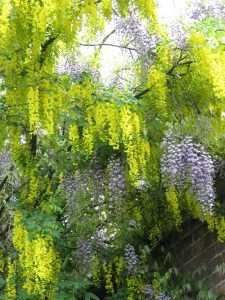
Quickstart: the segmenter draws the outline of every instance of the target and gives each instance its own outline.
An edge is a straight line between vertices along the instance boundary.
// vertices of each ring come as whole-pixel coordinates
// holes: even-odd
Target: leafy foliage
[[[222,209],[216,202],[217,191],[214,185],[217,169],[214,161],[224,161],[224,105],[225,92],[224,25],[222,19],[214,15],[202,19],[187,27],[186,35],[182,37],[182,43],[178,43],[167,34],[157,21],[154,1],[89,1],[57,0],[41,1],[3,0],[0,4],[0,32],[1,36],[0,55],[0,121],[0,214],[1,218],[0,229],[1,236],[0,251],[0,299],[159,299],[179,299],[191,296],[201,299],[214,299],[212,293],[179,276],[176,267],[162,263],[159,267],[153,251],[171,230],[180,226],[186,214],[207,222],[210,230],[217,230],[219,240],[225,240],[225,221]],[[128,70],[133,74],[129,83],[121,86],[103,84],[96,68],[96,53],[93,70],[90,66],[83,69],[79,65],[79,46],[83,32],[86,40],[92,41],[111,19],[116,20],[116,29],[120,34],[120,41],[125,50],[130,45],[136,53]],[[66,62],[63,70],[57,63],[65,57]],[[176,138],[166,136],[171,131]],[[78,58],[73,60],[73,51]]]

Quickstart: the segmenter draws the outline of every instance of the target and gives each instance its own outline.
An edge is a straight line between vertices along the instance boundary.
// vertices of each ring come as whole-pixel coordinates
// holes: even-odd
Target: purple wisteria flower
[[[154,61],[156,54],[156,45],[160,42],[161,38],[160,36],[152,33],[148,30],[143,21],[140,20],[140,17],[134,8],[133,10],[129,12],[125,18],[121,18],[117,16],[115,16],[114,22],[116,26],[116,31],[120,44],[126,45],[130,48],[135,49],[132,51],[132,57],[138,58],[139,56],[143,60],[145,68],[148,69]]]
[[[10,155],[8,152],[4,151],[1,153],[0,154],[0,180],[4,180],[3,179],[7,174],[9,171],[11,166],[11,162]]]
[[[196,0],[194,1],[193,1],[191,6],[190,9],[191,9],[190,18],[196,20],[196,21],[208,19],[206,18],[216,18],[222,20],[224,20],[225,18],[225,4],[223,0],[219,0],[209,1],[211,0],[203,1]]]
[[[83,73],[87,73],[91,75],[92,75],[92,77],[99,81],[100,77],[100,72],[96,69],[95,69],[88,64],[83,64],[79,61],[77,59],[75,55],[74,54],[70,54],[63,58],[61,57],[58,62],[57,69],[57,73],[61,75],[69,75],[75,82]]]
[[[136,273],[139,264],[139,260],[138,256],[135,252],[135,250],[133,246],[129,244],[127,244],[124,250],[125,254],[125,259],[127,270],[129,275],[132,275]]]
[[[126,191],[125,188],[126,187],[125,182],[125,171],[121,161],[118,157],[114,159],[110,160],[108,167],[109,171],[108,178],[108,186],[109,206],[111,208],[115,208],[117,202],[123,200]]]
[[[167,133],[163,141],[162,146],[161,171],[163,183],[166,187],[175,186],[180,192],[183,188],[187,188],[192,195],[198,200],[201,206],[203,213],[208,213],[212,214],[215,203],[215,197],[216,197],[214,189],[215,168],[213,159],[210,154],[206,151],[202,145],[195,143],[192,137],[180,138],[170,133]]]
[[[155,300],[170,300],[171,298],[164,293],[160,293],[156,296]]]
[[[85,272],[90,272],[92,269],[92,262],[93,252],[92,241],[89,239],[81,237],[79,237],[78,239],[77,237],[76,252],[77,256],[82,264],[83,270]]]
[[[87,195],[86,196],[90,197],[93,206],[97,207],[103,204],[104,196],[104,191],[106,187],[104,179],[104,171],[101,165],[94,155],[91,161],[90,167],[84,170],[79,171],[75,174],[71,174],[65,177],[63,184],[64,189],[67,202],[67,205],[69,209],[69,214],[75,214],[77,213],[79,197]]]
[[[145,300],[152,300],[154,296],[155,295],[154,290],[151,284],[146,284],[143,290],[144,291],[142,291],[145,296]]]

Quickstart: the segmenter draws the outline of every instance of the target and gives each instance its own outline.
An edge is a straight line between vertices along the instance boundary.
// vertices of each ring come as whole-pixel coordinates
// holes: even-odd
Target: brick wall
[[[171,252],[179,270],[182,272],[191,272],[197,269],[203,265],[205,265],[204,271],[199,275],[199,279],[207,282],[212,288],[216,293],[225,292],[225,275],[221,274],[221,272],[216,271],[216,267],[224,263],[225,265],[225,243],[221,243],[217,241],[216,235],[212,233],[207,231],[207,225],[195,220],[189,220],[184,223],[183,229],[179,233],[175,233],[169,236],[165,241],[165,245],[167,249]]]

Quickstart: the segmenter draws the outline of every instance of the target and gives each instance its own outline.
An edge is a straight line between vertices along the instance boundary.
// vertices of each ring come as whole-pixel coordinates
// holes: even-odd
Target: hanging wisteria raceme
[[[88,175],[91,180],[90,181],[90,192],[95,205],[103,204],[104,200],[104,192],[106,185],[106,183],[104,179],[105,176],[103,167],[99,161],[96,154],[94,154],[91,161],[91,165],[89,171],[88,170]]]
[[[145,295],[145,300],[171,300],[171,298],[167,295],[165,293],[161,292],[160,293],[156,295],[154,290],[152,286],[153,285],[147,284],[143,290],[143,294]]]
[[[5,175],[6,176],[10,169],[11,162],[9,153],[5,151],[4,150],[1,154],[0,152],[0,181],[4,179]]]
[[[134,56],[135,52],[146,61],[151,65],[153,59],[155,55],[155,49],[156,45],[159,41],[159,37],[155,34],[150,34],[146,28],[138,15],[136,11],[133,11],[128,14],[126,18],[120,18],[116,15],[114,21],[116,25],[116,32],[121,43],[123,45],[125,40],[130,47],[135,49]]]
[[[93,250],[92,241],[89,239],[81,237],[79,237],[78,239],[77,237],[76,249],[76,253],[79,260],[82,266],[83,272],[89,272],[89,274],[92,270],[92,264]]]
[[[104,180],[104,170],[95,155],[91,161],[90,167],[82,171],[80,171],[75,174],[68,175],[64,180],[63,185],[65,192],[67,202],[68,210],[70,214],[76,214],[78,207],[78,200],[81,195],[90,197],[92,202],[93,206],[98,206],[104,203],[104,191],[106,186]]]
[[[91,75],[96,81],[100,79],[100,72],[96,69],[92,67],[91,66],[90,64],[86,63],[87,64],[82,63],[76,59],[75,55],[71,54],[63,58],[64,57],[60,57],[57,67],[57,72],[60,76],[61,75],[65,74],[70,76],[73,81],[77,81],[82,75],[82,74],[87,73]]]
[[[155,299],[156,300],[171,300],[171,298],[164,293],[161,293],[157,295]]]
[[[125,248],[124,250],[125,254],[125,261],[127,270],[129,275],[134,275],[137,271],[139,263],[139,259],[138,256],[135,251],[134,247],[132,245],[128,244]]]
[[[68,175],[65,179],[64,177],[63,185],[65,192],[66,199],[68,208],[68,211],[70,215],[76,215],[78,207],[78,197],[82,194],[80,193],[84,194],[87,190],[87,182],[83,180],[83,174],[79,172],[77,174],[73,175]]]
[[[178,21],[174,22],[169,29],[169,32],[171,40],[174,42],[174,46],[179,49],[185,49],[187,48],[187,44],[186,41],[189,35],[188,34],[185,30],[185,24],[182,19]]]
[[[121,158],[117,158],[116,159],[114,155],[108,162],[108,166],[106,167],[101,164],[98,159],[96,155],[94,155],[91,161],[89,166],[85,169],[77,171],[75,174],[67,174],[63,181],[63,187],[65,192],[65,196],[67,203],[69,214],[76,213],[78,208],[78,201],[83,197],[88,200],[89,199],[92,206],[99,209],[101,205],[107,204],[111,211],[118,207],[118,211],[121,203],[125,197],[127,193],[127,176],[126,172],[125,165]],[[142,179],[140,179],[138,188],[142,190],[147,187],[146,182]]]
[[[223,0],[219,0],[209,1],[211,0],[203,1],[196,0],[192,2],[190,13],[190,18],[191,18],[198,21],[200,20],[204,20],[211,17],[211,18],[215,18],[223,20],[225,19],[225,4]]]
[[[3,150],[1,154],[0,152],[0,185],[3,184],[2,187],[5,186],[3,187],[9,190],[11,195],[10,200],[16,201],[15,194],[14,196],[13,191],[17,188],[18,188],[21,183],[17,172],[13,165],[10,155],[10,153],[5,150]]]
[[[94,155],[90,163],[90,165],[87,169],[80,171],[75,174],[71,174],[64,178],[63,184],[68,210],[68,216],[75,217],[79,212],[79,199],[83,197],[89,198],[91,204],[95,209],[99,209],[106,204],[105,195],[107,195],[108,202],[108,206],[111,214],[115,214],[120,206],[120,204],[126,194],[126,184],[125,177],[126,179],[125,169],[120,158],[113,158],[108,162],[108,167],[104,170],[96,155]]]
[[[143,290],[144,291],[142,291],[145,296],[145,300],[151,300],[155,298],[153,298],[155,294],[154,291],[154,290],[152,286],[153,285],[147,284],[146,284]]]
[[[107,248],[107,242],[106,244],[107,237],[107,233],[105,229],[97,229],[93,236],[92,237],[93,241],[93,245],[94,245],[96,250],[99,252],[106,248]]]
[[[96,253],[100,252],[105,249],[107,248],[107,246],[106,242],[107,238],[106,231],[103,229],[97,229],[96,231],[90,238],[86,237],[78,237],[76,243],[76,255],[80,262],[83,272],[91,274],[93,269],[93,258]]]
[[[125,171],[121,161],[119,158],[114,159],[110,160],[108,168],[109,168],[108,183],[108,188],[109,204],[109,208],[115,208],[118,201],[122,201],[126,193],[125,186],[126,188],[125,181]]]
[[[163,141],[162,146],[161,171],[163,183],[166,187],[173,186],[177,188],[179,192],[184,188],[188,189],[191,194],[198,200],[201,206],[203,213],[208,213],[212,214],[215,203],[215,194],[214,187],[215,169],[212,157],[204,148],[201,144],[195,143],[192,137],[179,138],[171,133],[167,133]]]

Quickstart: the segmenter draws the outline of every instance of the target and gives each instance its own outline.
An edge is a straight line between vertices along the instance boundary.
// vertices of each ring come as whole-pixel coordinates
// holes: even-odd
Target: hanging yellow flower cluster
[[[0,19],[0,28],[1,42],[5,43],[7,38],[7,34],[9,23],[10,5],[10,0],[6,1],[1,1],[0,4],[0,12],[1,10]]]
[[[24,277],[24,282],[23,287],[27,290],[28,294],[36,294],[40,295],[46,292],[50,293],[54,285],[57,281],[58,274],[60,269],[60,262],[54,248],[52,237],[48,236],[42,236],[39,234],[32,240],[29,239],[28,232],[24,227],[21,222],[21,217],[19,212],[16,212],[14,219],[13,242],[16,249],[19,253],[19,261],[22,272],[22,277]]]
[[[144,176],[146,171],[147,163],[150,156],[150,147],[148,141],[141,136],[143,132],[143,125],[139,115],[135,112],[132,111],[130,105],[127,104],[120,107],[117,106],[113,103],[100,103],[87,112],[87,117],[88,127],[83,128],[82,138],[78,133],[77,125],[75,124],[71,125],[69,129],[69,136],[74,149],[76,149],[81,141],[83,145],[83,150],[88,157],[92,154],[94,147],[94,143],[99,140],[111,146],[113,150],[118,150],[123,145],[125,153],[126,154],[129,168],[129,179],[135,184],[139,176]]]
[[[40,176],[38,175],[38,171],[36,167],[32,166],[32,163],[27,166],[26,171],[24,168],[23,179],[26,183],[26,185],[24,185],[24,187],[21,192],[21,203],[26,204],[24,203],[31,205],[31,206],[37,201],[41,202],[40,195],[41,194],[43,198],[49,193],[49,181],[47,177]]]
[[[16,274],[16,269],[15,262],[14,262],[9,259],[7,265],[8,272],[7,273],[6,284],[5,289],[5,293],[7,297],[7,299],[11,299],[11,300],[15,299],[16,300],[16,280],[15,282]]]
[[[71,85],[69,90],[68,93],[68,98],[72,99],[71,100],[69,104],[73,106],[73,107],[76,105],[81,108],[84,109],[89,106],[94,104],[92,94],[94,91],[94,87],[92,82],[91,81],[87,81],[83,83],[76,82]]]
[[[65,106],[66,102],[65,104],[67,98],[65,96],[63,92],[58,85],[48,82],[46,79],[41,82],[39,89],[40,101],[40,117],[39,121],[42,127],[41,127],[45,132],[47,134],[53,134],[57,132],[58,132],[58,118],[59,114],[63,112],[63,103]]]
[[[53,0],[41,1],[3,0],[0,4],[0,28],[1,38],[0,53],[1,51],[0,63],[4,71],[4,78],[7,89],[6,96],[6,100],[12,116],[15,115],[15,120],[21,113],[21,123],[29,126],[29,133],[36,134],[39,128],[46,130],[46,134],[52,134],[56,132],[59,113],[62,107],[62,103],[68,100],[54,81],[55,67],[55,61],[61,50],[63,51],[66,47],[67,51],[77,42],[77,33],[81,31],[82,27],[89,28],[96,31],[104,25],[96,25],[104,22],[104,18],[110,18],[112,11],[112,0],[99,1],[85,0],[82,4],[76,1],[70,0],[57,1]],[[132,3],[127,0],[121,4],[127,10],[128,6],[135,4],[139,9],[142,15],[152,20],[156,20],[155,13],[155,1],[152,0],[148,2],[141,0]],[[9,15],[13,12],[13,18]]]
[[[194,90],[200,90],[200,93],[197,95],[198,99],[202,99],[203,104],[206,99],[213,99],[213,96],[221,100],[225,99],[225,60],[224,56],[225,53],[223,49],[212,46],[201,34],[193,31],[188,40],[188,44],[191,48],[191,58],[194,62],[191,64],[191,68],[190,87]],[[220,108],[223,110],[224,106]]]
[[[129,176],[131,180],[135,183],[139,175],[145,175],[147,164],[150,157],[150,146],[146,139],[144,139],[140,136],[141,132],[140,130],[141,126],[141,121],[138,115],[134,112],[132,112],[129,106],[125,104],[120,110],[120,125],[122,133],[122,141],[125,146],[125,151],[127,156],[129,168]]]
[[[166,116],[167,112],[167,93],[168,89],[166,79],[166,75],[165,71],[161,70],[161,68],[154,66],[150,69],[150,71],[148,76],[148,80],[150,91],[148,95],[147,94],[148,103],[151,108],[151,111],[154,111],[156,115],[160,116],[161,117]]]
[[[38,90],[36,87],[35,89],[31,87],[29,89],[28,87],[27,98],[29,114],[29,118],[30,128],[31,132],[36,133],[39,121],[39,99]]]
[[[5,264],[4,257],[2,252],[0,252],[0,273],[3,273],[4,272],[4,268]]]
[[[222,98],[225,99],[225,54],[224,50],[219,49],[217,52],[214,56],[214,60],[211,61],[211,72],[213,80],[213,89],[215,94],[218,98]]]
[[[103,265],[104,276],[105,280],[105,287],[108,293],[113,293],[114,291],[114,289],[112,279],[113,278],[112,271],[113,273],[112,267],[112,263],[109,262],[106,266],[106,264]]]
[[[88,33],[91,37],[94,37],[96,33],[96,31],[102,30],[104,27],[104,19],[100,13],[99,15],[99,12],[94,0],[84,0],[85,4],[83,9],[84,15],[84,21],[83,25],[86,26]]]
[[[131,278],[127,278],[127,283],[128,295],[127,300],[135,300],[136,298],[137,293],[143,290],[144,286],[138,279],[134,277],[129,277]]]
[[[103,0],[101,3],[102,8],[103,12],[103,15],[107,16],[106,17],[106,18],[110,18],[112,14],[112,1],[110,0]]]
[[[97,256],[93,256],[92,258],[93,268],[92,272],[93,282],[94,282],[96,286],[100,286],[101,282],[100,266],[100,264],[99,260]]]
[[[27,200],[26,198],[27,203],[31,203],[35,200],[36,200],[41,187],[39,179],[36,177],[34,172],[31,172],[31,174],[29,180],[29,190],[27,194],[24,196],[27,196]]]
[[[69,140],[71,141],[73,148],[73,149],[76,153],[79,149],[79,137],[78,126],[76,124],[72,124],[70,127],[69,134]]]
[[[93,152],[94,140],[94,136],[93,131],[91,127],[89,128],[85,127],[83,130],[83,137],[82,142],[85,155],[86,153],[86,157],[92,156],[91,155]]]
[[[142,0],[138,0],[137,2],[136,0],[136,5],[139,7],[140,11],[143,15],[151,20],[153,25],[157,23],[158,22],[156,12],[156,2],[153,0],[146,1]]]
[[[154,0],[145,1],[143,0],[132,1],[122,0],[123,1],[118,1],[118,9],[122,16],[125,16],[127,13],[129,6],[129,4],[134,5],[139,9],[141,16],[142,16],[150,20],[151,22],[151,26],[155,27],[156,29],[155,25],[158,25],[158,20],[156,12],[156,1]]]
[[[166,193],[166,199],[168,203],[169,207],[169,211],[171,212],[171,215],[174,219],[176,226],[179,226],[181,223],[181,216],[180,205],[178,197],[177,197],[175,189],[172,187],[170,187]]]

